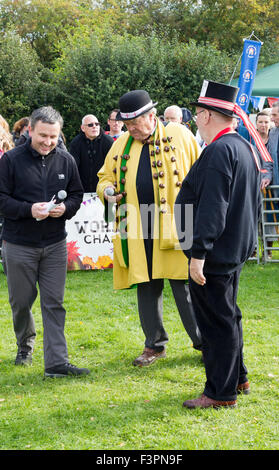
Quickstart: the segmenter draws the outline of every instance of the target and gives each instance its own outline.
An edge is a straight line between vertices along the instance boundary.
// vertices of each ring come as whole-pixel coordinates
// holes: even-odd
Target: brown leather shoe
[[[237,393],[240,394],[249,394],[250,392],[250,386],[248,381],[244,383],[238,385],[237,389]]]
[[[183,403],[183,407],[190,408],[188,409],[201,408],[207,408],[211,407],[215,408],[224,407],[229,407],[233,408],[237,406],[237,404],[236,400],[230,401],[220,401],[212,399],[203,394],[199,398],[191,400],[188,400]]]
[[[166,352],[165,350],[159,351],[149,348],[146,347],[141,355],[134,360],[133,363],[134,366],[139,366],[141,367],[150,365],[158,359],[166,357]]]

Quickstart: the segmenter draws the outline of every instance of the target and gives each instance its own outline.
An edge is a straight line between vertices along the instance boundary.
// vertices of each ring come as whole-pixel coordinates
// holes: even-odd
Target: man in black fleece
[[[30,119],[29,133],[30,137],[24,144],[4,154],[0,161],[0,211],[4,216],[2,253],[4,270],[7,277],[10,304],[12,309],[14,327],[18,348],[15,365],[31,365],[36,332],[32,311],[32,306],[37,296],[37,282],[40,289],[41,308],[44,328],[44,348],[45,376],[53,377],[88,374],[90,370],[74,366],[68,362],[67,346],[64,334],[65,314],[63,303],[67,265],[67,255],[65,221],[75,215],[80,206],[83,195],[83,190],[75,161],[70,154],[57,146],[58,140],[63,124],[63,120],[59,113],[51,107],[43,107],[33,112]],[[62,189],[66,194],[66,199],[51,210],[47,208],[47,202]]]
[[[97,173],[103,165],[107,154],[114,142],[113,138],[110,135],[106,135],[101,127],[96,116],[90,114],[83,117],[81,127],[80,133],[71,141],[69,150],[75,159],[83,186],[85,192],[96,192],[96,187],[98,183]]]
[[[249,384],[247,378],[247,370],[244,364],[242,351],[243,345],[241,321],[241,312],[236,303],[239,279],[241,268],[254,249],[258,216],[259,188],[258,154],[253,153],[249,143],[233,130],[233,106],[228,110],[228,103],[235,104],[238,88],[212,82],[205,81],[199,100],[196,104],[196,120],[199,131],[207,145],[185,179],[176,201],[176,212],[182,219],[176,218],[178,233],[182,249],[190,261],[189,286],[192,300],[203,342],[203,354],[207,380],[202,396],[197,399],[185,401],[183,405],[188,408],[230,406],[236,406],[237,392],[249,393]],[[185,223],[183,216],[186,204],[193,205],[193,240],[188,247],[183,239]],[[223,100],[224,105],[217,100]]]

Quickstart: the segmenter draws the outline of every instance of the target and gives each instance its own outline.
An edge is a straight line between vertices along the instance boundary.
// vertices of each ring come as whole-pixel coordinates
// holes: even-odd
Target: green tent
[[[279,63],[277,63],[259,70],[257,70],[252,92],[252,96],[278,97],[279,97]],[[231,84],[233,86],[238,86],[238,79],[234,79]]]

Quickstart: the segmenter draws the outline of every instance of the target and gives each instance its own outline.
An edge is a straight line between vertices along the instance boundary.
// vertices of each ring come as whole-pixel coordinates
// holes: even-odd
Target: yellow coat
[[[187,259],[179,246],[177,238],[173,213],[174,204],[182,182],[189,170],[200,154],[200,148],[193,135],[184,125],[169,123],[166,127],[158,120],[154,139],[150,138],[154,143],[149,145],[149,150],[151,161],[156,161],[156,165],[152,166],[155,209],[152,272],[152,278],[181,279],[188,279],[188,266]],[[134,140],[129,153],[130,158],[126,161],[125,186],[127,209],[127,230],[129,261],[128,268],[125,263],[122,252],[120,234],[116,223],[116,233],[113,240],[114,248],[113,276],[114,288],[119,289],[128,288],[135,284],[149,281],[148,271],[145,251],[136,185],[137,170],[143,145],[141,141]],[[98,173],[99,181],[97,188],[97,193],[104,204],[104,189],[108,186],[114,186],[116,191],[120,191],[120,173],[121,159],[130,134],[126,132],[116,140],[108,153],[103,166]]]

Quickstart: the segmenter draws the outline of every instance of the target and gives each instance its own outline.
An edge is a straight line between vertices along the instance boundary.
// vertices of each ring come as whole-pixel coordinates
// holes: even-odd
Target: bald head
[[[182,117],[183,117],[181,108],[180,107],[176,105],[172,105],[172,106],[167,107],[164,112],[164,120],[167,122],[174,122],[181,123],[182,121]]]
[[[87,114],[89,115],[85,115],[82,119],[81,129],[89,140],[94,140],[100,133],[100,125],[98,121],[97,117],[92,114]]]

